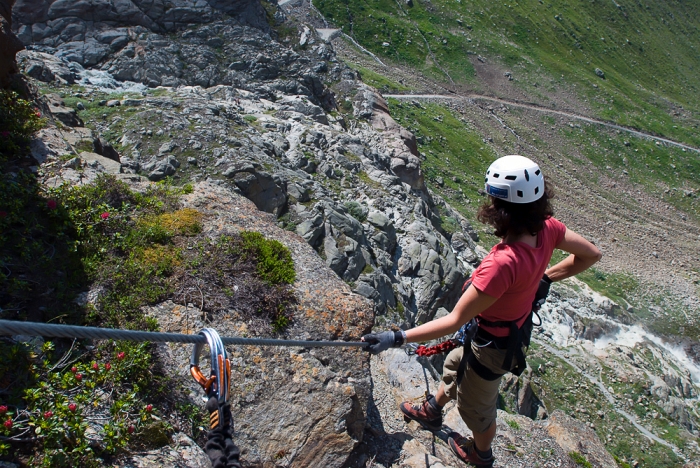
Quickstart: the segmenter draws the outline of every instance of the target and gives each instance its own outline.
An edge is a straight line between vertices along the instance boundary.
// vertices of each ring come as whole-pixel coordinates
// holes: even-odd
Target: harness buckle
[[[199,362],[204,343],[199,343],[195,344],[192,352],[190,363],[190,372],[192,376],[202,387],[206,395],[204,398],[205,401],[213,396],[217,398],[219,408],[218,411],[218,422],[224,423],[223,406],[227,403],[229,396],[231,367],[225,347],[218,333],[213,328],[204,328],[198,334],[205,336],[210,349],[211,363],[211,371],[208,378],[201,371]]]

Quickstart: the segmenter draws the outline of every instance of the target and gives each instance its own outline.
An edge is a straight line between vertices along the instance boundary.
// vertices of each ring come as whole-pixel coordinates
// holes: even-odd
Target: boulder
[[[304,221],[297,226],[296,231],[310,246],[315,246],[325,231],[323,224],[324,219],[322,215],[318,214],[312,218]]]
[[[158,181],[175,174],[177,169],[180,165],[179,161],[173,156],[167,156],[167,157],[155,163],[154,167],[152,169],[146,169],[151,171],[148,176],[149,180],[154,181]]]
[[[96,138],[93,142],[95,152],[107,158],[120,163],[120,157],[119,153],[115,150],[113,146],[101,138]]]
[[[58,106],[49,104],[49,111],[52,116],[63,124],[70,127],[83,127],[83,122],[78,116],[76,110],[71,108],[60,105]]]
[[[348,260],[344,252],[338,248],[336,241],[333,237],[327,236],[324,240],[323,246],[326,259],[326,265],[341,278],[346,269],[348,264]]]
[[[95,153],[87,152],[83,152],[78,155],[87,165],[96,169],[100,172],[105,172],[111,174],[119,174],[121,171],[121,164],[118,162]]]
[[[233,176],[233,180],[235,184],[241,191],[244,196],[252,201],[262,211],[279,215],[285,210],[287,199],[285,184],[281,181],[277,180],[271,175],[265,172],[242,172],[236,172]]]

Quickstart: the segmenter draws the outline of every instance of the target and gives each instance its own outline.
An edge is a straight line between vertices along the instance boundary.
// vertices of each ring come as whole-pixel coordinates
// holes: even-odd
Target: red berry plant
[[[24,387],[22,398],[24,407],[0,404],[0,456],[10,452],[12,441],[36,438],[36,449],[30,466],[63,466],[69,463],[78,466],[102,466],[103,457],[115,454],[124,449],[157,410],[153,405],[143,401],[139,395],[139,385],[146,385],[150,356],[147,345],[121,344],[117,346],[109,344],[100,347],[93,353],[96,359],[71,362],[70,351],[55,361],[55,343],[48,341],[42,345],[40,354],[33,360],[32,371],[37,384]],[[139,372],[144,373],[140,379],[134,376]]]

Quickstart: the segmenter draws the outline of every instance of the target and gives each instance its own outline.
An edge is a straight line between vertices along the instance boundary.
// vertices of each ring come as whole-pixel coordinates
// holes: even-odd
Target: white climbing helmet
[[[517,155],[508,155],[498,159],[491,164],[486,173],[485,190],[488,195],[510,202],[521,204],[533,202],[541,198],[544,193],[544,178],[538,165],[528,158]]]

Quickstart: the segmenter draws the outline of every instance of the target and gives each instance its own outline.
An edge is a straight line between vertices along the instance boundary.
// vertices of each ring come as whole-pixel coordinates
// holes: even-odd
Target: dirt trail
[[[638,130],[569,112],[551,109],[533,104],[524,103],[498,98],[475,94],[470,94],[465,96],[457,94],[452,95],[430,94],[384,94],[384,98],[392,98],[402,100],[428,99],[441,100],[460,100],[465,101],[484,100],[521,108],[562,116],[586,122],[604,126],[617,130],[624,131],[641,138],[654,140],[668,145],[682,148],[700,153],[700,149],[685,144],[661,137],[642,132]]]

